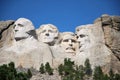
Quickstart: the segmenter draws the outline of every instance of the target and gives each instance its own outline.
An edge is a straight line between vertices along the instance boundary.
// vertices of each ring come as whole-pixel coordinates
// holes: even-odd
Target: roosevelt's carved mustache
[[[72,49],[74,52],[75,50],[75,48],[69,47],[65,49],[67,50]]]

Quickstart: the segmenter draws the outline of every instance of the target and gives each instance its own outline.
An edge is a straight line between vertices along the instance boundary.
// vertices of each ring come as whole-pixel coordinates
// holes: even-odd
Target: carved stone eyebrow
[[[53,32],[53,30],[48,30],[48,32]]]
[[[68,39],[64,39],[63,42],[68,42]]]
[[[42,32],[41,33],[47,32],[45,31],[47,30],[42,30]]]
[[[21,24],[18,24],[18,26],[23,27],[25,25]]]

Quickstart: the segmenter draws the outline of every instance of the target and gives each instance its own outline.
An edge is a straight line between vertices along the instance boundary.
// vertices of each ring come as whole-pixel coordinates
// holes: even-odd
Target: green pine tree
[[[103,80],[110,80],[107,74],[105,74]]]
[[[68,58],[67,60],[65,57],[64,62],[64,74],[67,75],[74,73],[74,70],[75,72],[73,65],[74,67],[74,61],[72,61]]]
[[[95,68],[95,69],[93,77],[94,80],[103,80],[104,76],[104,75],[100,66],[96,67]]]
[[[42,63],[39,70],[40,73],[43,74],[45,73],[45,69],[43,63]]]
[[[90,59],[86,59],[85,64],[84,62],[85,70],[85,74],[89,76],[93,75],[92,74],[92,71],[91,66],[89,60]]]
[[[8,78],[8,80],[15,80],[15,77],[14,72],[8,72],[8,76],[7,74]]]
[[[15,68],[14,62],[10,62],[9,64],[5,64],[0,66],[0,80],[28,80],[28,76],[27,73],[19,72],[18,74]],[[31,75],[31,72],[28,70],[29,77]],[[30,77],[29,78],[30,78]]]
[[[16,79],[21,80],[28,80],[28,79],[25,73],[19,72],[16,77]]]
[[[8,69],[9,75],[8,74],[9,78],[10,79],[14,80],[16,75],[17,75],[17,71],[16,71],[14,62],[10,62],[8,65]]]
[[[114,74],[112,69],[110,69],[109,74],[110,80],[114,80]]]
[[[28,69],[27,72],[27,78],[31,78],[32,77],[32,73],[30,69]]]
[[[84,71],[85,73],[84,68],[81,64],[78,68],[78,69],[75,70],[78,71],[78,74],[75,75],[78,75],[80,80],[83,80],[83,78],[85,74]]]
[[[115,76],[114,80],[120,80],[120,74],[116,73]]]
[[[0,80],[8,80],[8,66],[5,64],[4,64],[0,66]]]
[[[53,75],[53,70],[50,66],[48,62],[45,64],[45,67],[46,71],[49,75]]]
[[[7,65],[11,68],[15,68],[15,66],[14,62],[11,62]]]
[[[59,75],[63,75],[64,67],[61,63],[58,67],[58,69]]]

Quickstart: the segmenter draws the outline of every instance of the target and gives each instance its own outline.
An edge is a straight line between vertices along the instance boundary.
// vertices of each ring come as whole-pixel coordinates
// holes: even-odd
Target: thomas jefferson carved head
[[[38,38],[39,40],[50,45],[52,45],[56,42],[55,41],[58,37],[58,32],[59,34],[57,27],[51,24],[43,24],[45,25],[41,25],[39,29],[37,30]]]

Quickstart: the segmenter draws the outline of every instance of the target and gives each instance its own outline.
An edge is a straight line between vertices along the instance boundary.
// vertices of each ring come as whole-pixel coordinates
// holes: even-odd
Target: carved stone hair
[[[34,27],[32,23],[29,19],[25,18],[20,18],[15,21],[15,25],[18,24],[24,24],[28,26],[30,27],[26,29],[29,30],[27,31],[34,30]]]
[[[61,41],[62,41],[64,36],[69,34],[69,35],[77,37],[76,36],[73,32],[64,32],[60,34],[59,43],[61,43]]]
[[[58,36],[58,32],[59,32],[56,26],[52,24],[43,24],[43,26],[42,24],[38,30],[37,28],[37,34],[41,34],[44,27],[47,26],[48,26],[53,29],[56,34],[55,38],[56,37]]]

